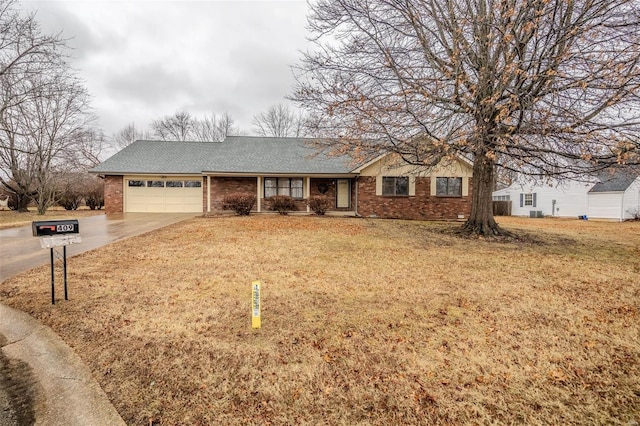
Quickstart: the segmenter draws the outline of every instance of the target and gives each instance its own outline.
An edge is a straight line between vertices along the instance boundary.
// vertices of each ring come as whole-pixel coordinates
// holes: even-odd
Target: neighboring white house
[[[622,220],[634,217],[634,213],[640,209],[640,176],[620,172],[613,174],[603,174],[600,179],[589,182],[569,180],[561,182],[551,179],[544,183],[532,184],[534,183],[523,184],[517,183],[493,193],[493,201],[511,201],[511,214],[515,216],[525,216],[538,215],[562,217],[572,217],[585,216],[592,218]]]
[[[588,217],[593,218],[597,218],[616,219],[621,221],[633,218],[640,213],[640,176],[626,174],[622,174],[605,181],[599,182],[592,187],[588,193]]]
[[[587,193],[594,183],[571,181],[560,182],[551,178],[548,182],[535,184],[531,183],[523,184],[517,183],[503,189],[493,192],[493,201],[511,201],[511,215],[516,216],[531,216],[531,212],[540,212],[545,216],[570,217],[588,215],[588,204]]]

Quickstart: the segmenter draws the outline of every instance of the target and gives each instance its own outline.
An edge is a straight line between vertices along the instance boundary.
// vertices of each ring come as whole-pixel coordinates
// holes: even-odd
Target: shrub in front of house
[[[100,210],[104,205],[104,196],[100,194],[95,192],[90,192],[92,193],[87,194],[85,198],[85,202],[86,206],[90,208],[90,210]]]
[[[289,211],[297,211],[297,206],[295,201],[292,197],[284,195],[277,195],[269,198],[269,210],[273,211],[277,211],[279,214],[284,215],[288,214]]]
[[[241,215],[249,215],[256,201],[255,195],[248,193],[243,193],[239,192],[230,194],[224,197],[223,202],[223,210],[233,210],[236,214]]]
[[[58,204],[66,210],[77,210],[81,203],[82,199],[82,195],[77,191],[71,189],[67,189],[59,195]]]
[[[104,185],[100,178],[98,179],[94,178],[86,180],[84,184],[84,191],[85,205],[92,210],[100,210],[104,205]]]
[[[328,197],[323,195],[311,196],[307,203],[307,204],[316,215],[324,215],[331,205],[331,203]]]

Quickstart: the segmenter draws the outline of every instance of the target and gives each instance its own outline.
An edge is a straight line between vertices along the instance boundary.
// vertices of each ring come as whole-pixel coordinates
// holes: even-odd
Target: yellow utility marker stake
[[[260,291],[261,281],[253,281],[252,284],[252,328],[261,328],[261,306]]]

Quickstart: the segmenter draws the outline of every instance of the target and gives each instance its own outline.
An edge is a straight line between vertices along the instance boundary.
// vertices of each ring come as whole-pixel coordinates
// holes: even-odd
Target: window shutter
[[[535,207],[536,207],[536,205],[537,193],[533,193],[532,196],[532,206]]]
[[[523,207],[524,205],[524,195],[522,192],[520,195],[520,207]]]

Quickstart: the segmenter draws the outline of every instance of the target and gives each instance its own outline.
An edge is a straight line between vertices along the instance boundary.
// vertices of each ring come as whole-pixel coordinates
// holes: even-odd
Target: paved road
[[[49,425],[59,424],[72,425],[117,425],[124,424],[117,413],[78,356],[52,331],[25,313],[0,305],[0,426],[10,426],[24,424]],[[127,214],[79,218],[80,234],[83,243],[67,246],[67,256],[72,256],[107,244],[120,239],[142,234],[190,218],[194,214]],[[31,227],[23,227],[0,230],[0,282],[22,272],[49,262],[49,250],[41,248],[39,238],[33,237]]]

